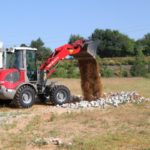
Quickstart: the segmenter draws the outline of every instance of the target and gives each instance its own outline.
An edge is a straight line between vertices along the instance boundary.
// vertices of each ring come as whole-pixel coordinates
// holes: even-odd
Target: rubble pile
[[[112,106],[117,107],[122,104],[129,103],[140,103],[146,101],[150,101],[150,99],[148,98],[146,98],[142,96],[136,92],[132,91],[134,92],[127,92],[121,91],[123,92],[114,92],[113,94],[113,92],[106,94],[105,94],[103,98],[100,98],[96,100],[90,101],[85,100],[80,96],[73,96],[73,101],[71,103],[67,103],[62,105],[57,105],[56,107],[68,108],[75,109],[84,108],[97,107],[104,108],[108,106]]]

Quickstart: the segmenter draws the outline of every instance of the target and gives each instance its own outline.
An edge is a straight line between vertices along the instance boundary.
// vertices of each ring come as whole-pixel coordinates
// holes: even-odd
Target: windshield
[[[19,50],[16,50],[15,53],[7,52],[6,57],[6,68],[15,68],[19,69],[24,68],[23,61],[23,51]]]
[[[0,52],[0,68],[4,67],[3,66],[3,54],[4,53]]]

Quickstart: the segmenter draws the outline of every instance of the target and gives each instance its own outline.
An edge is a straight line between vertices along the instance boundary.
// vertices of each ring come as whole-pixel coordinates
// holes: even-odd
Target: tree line
[[[88,39],[92,40],[97,42],[98,46],[97,53],[100,65],[101,65],[101,75],[105,77],[118,76],[122,76],[126,77],[131,76],[146,76],[150,77],[150,61],[145,62],[145,56],[150,56],[150,33],[146,34],[142,39],[136,40],[132,39],[126,35],[116,30],[112,30],[108,29],[104,30],[100,29],[96,29],[91,35]],[[102,59],[111,59],[111,60],[116,57],[123,57],[130,58],[126,56],[134,56],[135,60],[132,63],[132,67],[128,70],[124,69],[120,63],[120,67],[119,71],[115,72],[110,65],[102,65]],[[76,70],[77,65],[76,61],[72,60],[68,61],[70,62],[66,62],[59,65],[56,72],[52,75],[54,76],[63,77],[79,77],[79,73],[77,69]],[[40,63],[49,57],[52,51],[50,48],[47,48],[41,38],[36,39],[38,40],[32,40],[29,46],[32,47],[37,48],[37,59]],[[84,40],[85,38],[80,35],[71,35],[68,41],[68,43],[72,43],[77,40],[80,39]],[[22,44],[20,45],[22,46],[26,46],[28,45]]]
[[[51,50],[50,48],[46,47],[44,43],[41,38],[36,39],[38,40],[32,40],[29,46],[29,47],[36,48],[37,48],[37,60],[39,61],[43,61],[47,59],[50,55],[52,51]],[[19,45],[22,47],[28,47],[28,45],[24,44]]]
[[[117,30],[112,30],[108,29],[104,30],[100,29],[96,29],[88,38],[98,43],[97,55],[102,58],[107,57],[121,57],[132,56],[136,56],[139,50],[146,56],[150,56],[150,33],[145,34],[143,38],[138,40],[135,40],[126,35],[122,33]],[[37,54],[37,59],[40,61],[46,59],[50,54],[52,49],[45,47],[44,43],[41,38],[36,39],[38,40],[33,40],[29,46],[33,47],[38,49]],[[71,35],[68,41],[68,43],[71,43],[78,39],[87,39],[80,35]],[[25,44],[21,44],[21,46],[26,46]],[[61,43],[64,44],[66,43]]]
[[[145,34],[143,38],[138,40],[135,40],[124,34],[116,30],[112,30],[108,29],[104,30],[100,29],[96,29],[91,35],[89,38],[90,39],[94,41],[97,41],[98,45],[97,53],[99,57],[103,57],[101,58],[108,57],[121,57],[132,56],[136,56],[139,50],[142,51],[145,56],[150,56],[150,33]],[[84,39],[82,36],[78,35],[71,35],[69,41],[70,42],[72,42],[77,39]]]

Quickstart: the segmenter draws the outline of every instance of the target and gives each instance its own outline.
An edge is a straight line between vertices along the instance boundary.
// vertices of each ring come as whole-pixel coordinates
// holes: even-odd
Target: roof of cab
[[[15,47],[12,49],[17,50],[31,50],[36,51],[37,49],[36,48],[26,47]]]

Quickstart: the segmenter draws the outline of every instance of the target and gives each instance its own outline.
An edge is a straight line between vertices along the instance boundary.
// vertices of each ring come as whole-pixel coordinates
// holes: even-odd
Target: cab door
[[[27,76],[30,82],[31,81],[37,81],[37,72],[36,57],[36,51],[31,50],[27,50],[26,53],[26,57],[27,71]]]

